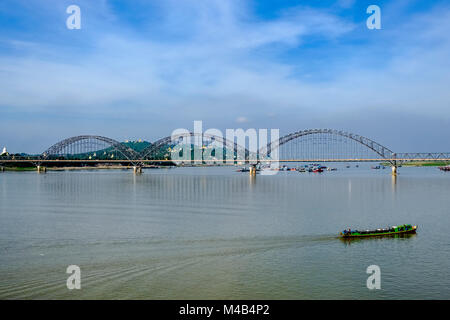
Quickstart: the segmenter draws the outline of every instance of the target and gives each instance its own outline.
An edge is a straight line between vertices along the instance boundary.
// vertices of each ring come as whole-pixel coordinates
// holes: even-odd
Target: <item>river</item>
[[[357,169],[353,163],[349,169],[342,166],[336,171],[320,173],[281,172],[273,176],[258,175],[253,178],[230,167],[199,168],[146,169],[141,176],[125,170],[70,171],[39,173],[34,172],[0,172],[0,299],[450,299],[450,173],[441,172],[436,168],[400,168],[397,179],[392,177],[389,170],[371,170],[369,164],[362,164]],[[374,228],[405,223],[418,225],[417,235],[400,238],[377,238],[354,241],[342,241],[336,237],[343,228]],[[77,264],[81,271],[81,290],[68,290],[66,267]],[[381,270],[381,290],[368,290],[366,268],[376,264]]]

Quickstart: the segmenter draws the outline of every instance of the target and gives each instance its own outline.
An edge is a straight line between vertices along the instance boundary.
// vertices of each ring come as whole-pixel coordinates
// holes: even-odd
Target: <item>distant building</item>
[[[4,147],[1,154],[0,155],[4,155],[8,154],[7,149],[8,148]]]

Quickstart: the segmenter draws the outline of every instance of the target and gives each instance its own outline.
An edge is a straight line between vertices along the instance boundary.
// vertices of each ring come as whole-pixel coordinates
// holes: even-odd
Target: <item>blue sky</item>
[[[111,1],[73,0],[69,1],[3,0],[0,5],[0,146],[6,145],[11,152],[40,152],[61,139],[80,134],[99,134],[119,140],[142,138],[151,141],[170,134],[176,128],[192,128],[194,120],[203,120],[204,128],[279,128],[282,134],[309,128],[325,128],[342,129],[369,137],[398,152],[415,151],[450,151],[450,4],[446,1],[401,1],[311,0],[307,1],[205,0]],[[375,3],[381,8],[382,30],[368,30],[366,7]],[[68,30],[66,8],[74,3],[81,8],[82,30]]]

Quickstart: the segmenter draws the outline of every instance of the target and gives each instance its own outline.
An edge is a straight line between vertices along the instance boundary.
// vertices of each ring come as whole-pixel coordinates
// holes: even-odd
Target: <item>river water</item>
[[[321,174],[290,172],[281,172],[273,176],[258,175],[253,178],[230,167],[206,168],[146,169],[142,175],[133,175],[131,171],[112,170],[49,172],[42,174],[34,172],[0,172],[0,299],[326,299],[450,299],[450,175],[435,168],[400,168],[397,180],[392,177],[389,170],[370,170],[368,163]],[[405,223],[418,224],[418,234],[410,237],[369,239],[347,242],[336,237],[343,228],[374,228]],[[68,290],[66,267],[77,264],[81,270],[81,290]],[[381,272],[381,290],[368,290],[366,268],[371,265],[379,265]]]

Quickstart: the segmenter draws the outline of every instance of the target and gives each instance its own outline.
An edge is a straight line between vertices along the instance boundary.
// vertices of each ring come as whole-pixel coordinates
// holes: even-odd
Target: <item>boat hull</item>
[[[346,234],[340,233],[340,237],[346,239],[351,238],[355,238],[374,237],[389,236],[407,234],[415,234],[417,230],[417,226],[415,226],[411,229],[402,231],[384,232],[382,233],[378,233],[358,234],[360,233],[354,234]]]

